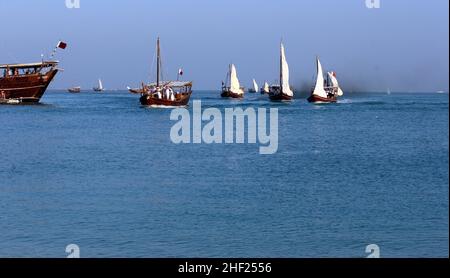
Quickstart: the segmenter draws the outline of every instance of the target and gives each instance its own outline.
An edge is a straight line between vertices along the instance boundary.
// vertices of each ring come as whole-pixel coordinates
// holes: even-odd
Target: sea
[[[67,246],[76,246],[82,258],[230,258],[363,258],[372,254],[368,245],[375,245],[383,258],[449,257],[449,94],[425,93],[355,93],[345,96],[337,104],[313,105],[300,98],[290,103],[272,103],[259,94],[249,94],[241,101],[221,99],[219,91],[195,91],[191,100],[202,100],[202,108],[278,108],[278,151],[271,155],[261,155],[256,144],[174,144],[169,134],[175,122],[170,120],[171,109],[142,108],[138,96],[122,91],[108,91],[102,94],[87,92],[72,94],[61,91],[48,91],[39,105],[0,105],[0,257],[64,258],[70,255]]]

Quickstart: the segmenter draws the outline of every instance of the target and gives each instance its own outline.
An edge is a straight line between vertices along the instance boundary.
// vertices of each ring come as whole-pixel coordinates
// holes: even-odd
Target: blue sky
[[[365,0],[152,0],[81,0],[81,9],[66,9],[65,0],[0,0],[0,16],[2,23],[0,42],[0,63],[39,61],[41,53],[49,53],[60,38],[69,44],[68,50],[59,52],[58,57],[64,70],[52,84],[52,88],[66,88],[77,84],[90,89],[100,76],[108,88],[124,88],[128,85],[134,86],[154,78],[151,74],[156,38],[161,36],[165,77],[175,78],[178,67],[184,67],[185,78],[194,81],[195,89],[218,89],[230,62],[235,63],[241,80],[247,87],[254,77],[261,83],[265,80],[274,81],[278,75],[278,57],[280,38],[285,42],[288,61],[291,68],[291,83],[298,88],[308,88],[312,83],[315,72],[315,55],[320,56],[325,69],[337,71],[344,89],[373,91],[390,89],[394,91],[427,91],[448,90],[449,58],[448,0],[381,0],[381,9],[366,9]]]

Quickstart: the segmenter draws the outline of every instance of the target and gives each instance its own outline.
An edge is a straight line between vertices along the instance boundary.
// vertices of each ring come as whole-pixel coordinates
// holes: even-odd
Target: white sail
[[[344,94],[344,93],[340,87],[337,79],[334,72],[328,72],[329,79],[331,80],[332,84],[332,86],[338,90],[337,95],[339,96],[343,96]]]
[[[103,85],[101,79],[97,80],[99,81],[98,87],[99,86],[98,88],[101,90],[105,89],[103,87]]]
[[[255,92],[258,92],[259,91],[259,87],[255,79],[253,79],[253,85]]]
[[[269,93],[270,89],[270,87],[268,83],[266,82],[265,81],[264,88],[265,89],[263,89],[265,93]]]
[[[237,76],[237,73],[236,68],[234,64],[231,65],[230,80],[230,90],[232,93],[239,94],[244,94],[244,91],[241,89],[239,80]]]
[[[327,94],[324,88],[324,80],[322,66],[319,59],[317,57],[317,78],[315,88],[313,94],[323,98],[327,98]]]
[[[291,89],[290,90],[289,77],[289,68],[288,64],[286,60],[284,44],[281,44],[281,75],[282,79],[281,81],[282,91],[283,89],[282,93],[289,96],[293,96],[293,93]]]

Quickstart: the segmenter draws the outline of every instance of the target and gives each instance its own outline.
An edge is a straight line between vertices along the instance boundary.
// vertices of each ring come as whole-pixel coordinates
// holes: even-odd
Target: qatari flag
[[[181,76],[184,74],[183,69],[180,68],[178,74]]]
[[[68,44],[62,41],[59,41],[57,47],[57,48],[66,49],[67,45]]]

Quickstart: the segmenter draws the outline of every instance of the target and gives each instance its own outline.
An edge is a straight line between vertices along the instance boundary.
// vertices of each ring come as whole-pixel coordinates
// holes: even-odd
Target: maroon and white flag
[[[184,73],[184,72],[182,68],[180,68],[178,72],[178,73],[181,77]]]
[[[59,41],[57,45],[57,48],[64,49],[66,49],[67,45],[68,44],[62,41]]]

